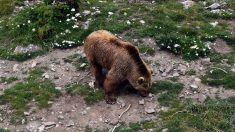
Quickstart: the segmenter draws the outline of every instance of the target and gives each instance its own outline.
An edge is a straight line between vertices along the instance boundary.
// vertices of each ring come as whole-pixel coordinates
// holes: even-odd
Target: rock
[[[49,73],[45,73],[41,76],[45,78],[45,79],[49,79],[50,78],[48,74]]]
[[[70,121],[66,124],[66,127],[71,127],[75,125],[75,124],[72,120],[68,120]]]
[[[147,114],[152,114],[156,112],[154,108],[148,107],[147,108],[146,106],[145,111]]]
[[[40,132],[44,131],[45,127],[44,125],[40,125],[42,126],[38,127],[38,132]]]
[[[172,67],[167,67],[165,71],[168,75],[173,69]]]
[[[212,13],[220,13],[221,11],[221,9],[215,9],[210,11]]]
[[[80,68],[85,68],[86,67],[86,63],[82,63],[80,66]]]
[[[64,116],[63,115],[59,115],[58,118],[60,120],[64,120]]]
[[[118,124],[119,120],[116,118],[114,118],[114,119],[110,121],[111,126],[112,125],[114,125]]]
[[[191,0],[187,0],[180,3],[184,4],[183,5],[185,9],[187,9],[191,7],[195,4],[195,2]]]
[[[174,72],[173,75],[173,77],[179,77],[180,76],[178,72]]]
[[[124,100],[123,99],[119,99],[118,97],[117,104],[121,105],[120,106],[120,108],[124,108],[126,105]]]
[[[199,87],[197,85],[193,84],[191,84],[190,87],[194,89],[197,89]]]
[[[211,64],[210,59],[211,58],[202,58],[201,60],[201,64],[204,65],[210,65]]]
[[[218,3],[213,3],[213,4],[207,7],[207,9],[212,9],[212,10],[220,8],[222,6]]]
[[[45,129],[49,129],[55,127],[56,125],[56,123],[54,122],[43,122],[43,124],[45,127]]]
[[[149,93],[148,97],[150,97],[150,98],[155,96],[151,93]]]
[[[63,89],[60,87],[55,87],[55,89],[60,91],[61,90]]]
[[[144,99],[140,100],[139,101],[139,105],[144,105],[145,101]]]
[[[168,132],[169,131],[168,128],[164,128],[163,130],[162,128],[162,132]]]
[[[162,77],[166,77],[167,75],[167,73],[165,72],[161,74]]]
[[[14,64],[13,69],[14,72],[19,71],[18,66],[20,65],[18,64]]]
[[[29,116],[31,114],[28,112],[24,112],[25,117],[26,116]]]
[[[19,54],[31,53],[35,53],[41,51],[41,48],[38,46],[31,44],[25,47],[21,46],[17,46],[14,51],[14,53]]]
[[[202,82],[201,81],[201,79],[199,78],[195,78],[194,81],[198,83]]]
[[[178,71],[180,75],[185,75],[187,70],[187,67],[185,65],[181,65],[181,63],[178,68]]]
[[[86,112],[85,110],[81,112],[82,115],[86,115],[87,114],[87,110]]]
[[[166,69],[162,67],[160,67],[159,70],[162,74]]]
[[[93,88],[96,86],[94,85],[95,83],[96,82],[92,81],[91,82],[90,81],[88,85]]]
[[[34,122],[29,122],[27,126],[26,124],[26,127],[27,131],[32,132],[37,132],[38,128],[42,125],[41,122],[37,121],[32,121]]]
[[[37,64],[37,62],[38,61],[34,60],[31,65],[31,68],[34,68]]]

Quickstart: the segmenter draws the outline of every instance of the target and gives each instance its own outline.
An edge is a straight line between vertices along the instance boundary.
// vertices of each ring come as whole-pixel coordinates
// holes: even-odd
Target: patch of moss
[[[55,85],[49,80],[47,79],[43,79],[42,76],[43,71],[40,69],[36,69],[29,72],[29,76],[26,78],[24,82],[20,82],[9,88],[5,90],[4,91],[3,95],[0,96],[0,104],[10,104],[10,105],[14,112],[13,112],[11,120],[12,120],[12,123],[16,124],[21,123],[21,119],[24,118],[23,112],[27,111],[28,107],[29,107],[28,104],[34,99],[39,107],[45,107],[49,106],[48,101],[53,100],[53,98],[57,97],[61,94],[60,93],[59,91],[55,89]]]
[[[5,83],[9,84],[17,80],[19,79],[15,77],[7,77],[9,78],[5,77],[0,77],[0,83]]]

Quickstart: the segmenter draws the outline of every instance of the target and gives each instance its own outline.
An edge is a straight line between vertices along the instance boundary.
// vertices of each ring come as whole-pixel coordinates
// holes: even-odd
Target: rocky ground
[[[83,46],[72,49],[64,50],[54,50],[46,55],[40,56],[30,60],[22,62],[0,60],[0,76],[5,77],[16,76],[18,80],[10,84],[0,83],[0,94],[5,89],[9,88],[17,82],[22,81],[26,76],[25,72],[36,67],[47,67],[43,78],[50,78],[55,83],[58,90],[62,91],[63,95],[53,102],[49,102],[53,105],[46,109],[39,109],[36,107],[31,107],[29,111],[25,112],[28,120],[28,124],[14,126],[9,124],[9,120],[2,118],[3,122],[0,123],[0,128],[7,128],[13,131],[40,131],[44,130],[49,131],[84,131],[86,127],[93,128],[103,129],[107,128],[111,130],[118,122],[137,122],[143,120],[149,120],[158,118],[158,113],[161,111],[167,111],[168,107],[161,107],[157,101],[158,94],[155,95],[151,94],[145,98],[141,97],[135,93],[123,94],[120,95],[116,104],[112,105],[105,104],[105,101],[101,101],[92,105],[87,105],[80,96],[70,96],[65,93],[65,85],[71,82],[78,81],[85,83],[89,83],[94,81],[94,77],[90,74],[89,68],[83,71],[79,71],[70,63],[66,63],[63,59],[74,54],[83,54]],[[164,51],[158,50],[151,38],[145,39],[146,43],[152,46],[156,49],[156,53],[152,56],[145,54],[140,55],[153,66],[154,72],[153,81],[160,80],[165,80],[174,77],[178,78],[178,82],[184,83],[185,87],[179,97],[180,98],[191,98],[202,103],[208,96],[212,98],[218,97],[225,98],[235,96],[235,90],[226,90],[222,87],[212,87],[201,83],[200,76],[204,74],[207,67],[212,65],[209,58],[205,58],[194,61],[187,62],[179,57]],[[185,73],[191,69],[195,70],[195,75],[189,75]],[[6,105],[0,107],[3,109],[9,109]]]

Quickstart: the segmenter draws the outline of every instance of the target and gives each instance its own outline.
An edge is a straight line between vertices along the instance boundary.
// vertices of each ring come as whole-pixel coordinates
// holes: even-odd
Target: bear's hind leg
[[[102,67],[97,63],[92,63],[92,70],[94,74],[96,81],[95,82],[95,86],[98,87],[103,87],[104,82],[105,78],[105,74],[104,76],[102,72]]]

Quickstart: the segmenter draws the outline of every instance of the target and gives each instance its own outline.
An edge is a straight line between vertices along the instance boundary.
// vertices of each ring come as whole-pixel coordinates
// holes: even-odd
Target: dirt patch
[[[224,54],[233,52],[233,48],[228,45],[224,40],[220,39],[216,39],[215,41],[211,46],[213,50],[217,53],[219,53]]]

